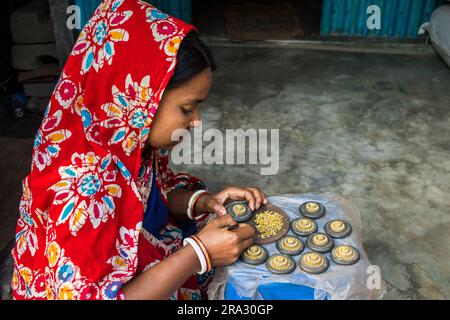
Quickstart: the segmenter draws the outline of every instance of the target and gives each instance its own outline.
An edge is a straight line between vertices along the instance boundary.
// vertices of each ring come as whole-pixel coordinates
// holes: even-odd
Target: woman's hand
[[[251,210],[255,210],[259,208],[262,204],[267,204],[268,202],[266,195],[258,188],[254,187],[245,188],[237,187],[228,187],[216,194],[211,194],[200,198],[195,208],[196,212],[201,213],[209,212],[216,213],[220,215],[226,214],[226,210],[224,206],[229,200],[244,200],[248,201]]]
[[[235,262],[246,248],[253,244],[253,238],[255,234],[254,228],[247,224],[239,224],[238,228],[232,230],[228,230],[228,227],[238,224],[227,214],[212,219],[197,235],[206,247],[213,266],[220,266],[229,265]]]

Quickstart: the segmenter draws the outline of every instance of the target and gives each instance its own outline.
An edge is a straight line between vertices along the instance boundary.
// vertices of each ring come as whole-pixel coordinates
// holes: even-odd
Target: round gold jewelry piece
[[[299,208],[300,213],[305,217],[313,219],[317,219],[322,218],[325,214],[326,210],[324,206],[321,204],[317,202],[313,201],[309,201],[301,204]]]
[[[334,220],[327,222],[324,228],[326,233],[333,237],[334,238],[344,238],[350,235],[352,231],[351,225],[347,222],[343,220]]]
[[[304,244],[298,237],[290,235],[288,235],[278,240],[276,244],[277,249],[282,253],[290,255],[297,255],[304,251]]]
[[[254,265],[258,265],[263,263],[267,260],[268,256],[268,250],[263,247],[259,245],[252,245],[246,249],[242,254],[240,258],[241,261],[247,264]]]
[[[238,205],[234,205],[232,210],[234,211],[232,212],[238,216],[244,214],[246,212],[246,208],[241,204],[236,204]]]
[[[350,265],[354,264],[359,261],[360,256],[358,250],[351,246],[347,245],[339,245],[334,248],[333,249],[331,253],[331,257],[334,262],[338,264],[345,265]]]
[[[318,204],[319,203],[312,202],[310,202],[306,204],[305,207],[306,210],[311,213],[315,213],[318,212],[319,208],[320,208]]]
[[[299,218],[292,221],[291,228],[292,232],[300,236],[307,236],[317,231],[317,225],[312,219],[306,218]]]
[[[326,253],[330,251],[334,246],[334,242],[332,238],[328,235],[325,233],[317,233],[310,235],[307,240],[306,244],[311,250],[316,251],[322,253]]]
[[[235,201],[228,203],[225,207],[227,211],[237,223],[242,223],[247,221],[252,218],[253,214],[246,201]]]
[[[282,254],[276,254],[268,258],[266,265],[268,269],[268,270],[274,273],[279,274],[286,274],[290,273],[295,270],[295,263],[293,259],[288,255]]]
[[[328,260],[324,254],[312,251],[302,254],[300,257],[299,264],[300,268],[306,272],[310,273],[317,274],[321,273],[327,270],[329,266],[329,264]]]

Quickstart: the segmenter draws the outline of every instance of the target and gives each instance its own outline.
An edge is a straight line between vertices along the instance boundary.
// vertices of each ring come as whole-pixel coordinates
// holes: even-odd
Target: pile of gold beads
[[[260,238],[263,239],[268,238],[277,234],[283,226],[283,219],[281,215],[277,212],[270,210],[266,210],[257,214],[255,220],[255,226]]]

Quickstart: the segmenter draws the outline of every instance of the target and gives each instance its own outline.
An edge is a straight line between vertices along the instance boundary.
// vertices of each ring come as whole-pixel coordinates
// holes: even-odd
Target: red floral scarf
[[[164,229],[165,236],[161,242],[142,229],[142,221],[151,182],[153,160],[157,165],[157,183],[163,198],[167,202],[167,193],[178,187],[193,189],[202,188],[202,182],[188,175],[173,173],[168,167],[168,154],[163,151],[151,150],[149,157],[143,157],[143,152],[160,99],[174,69],[178,47],[183,38],[193,27],[158,10],[145,2],[134,0],[104,0],[81,33],[52,96],[34,144],[31,173],[23,180],[23,192],[13,254],[15,267],[12,285],[15,299],[111,299],[124,298],[121,287],[138,273],[150,268],[181,247],[181,231],[171,222]],[[198,283],[193,277],[171,297],[191,299],[199,297]]]

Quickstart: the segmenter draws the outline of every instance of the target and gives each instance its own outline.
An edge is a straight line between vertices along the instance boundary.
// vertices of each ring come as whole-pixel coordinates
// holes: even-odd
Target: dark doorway
[[[198,28],[202,35],[207,37],[220,38],[236,41],[255,40],[284,40],[307,39],[314,39],[318,37],[320,32],[321,6],[321,1],[317,0],[288,0],[284,1],[268,0],[231,0],[227,1],[221,0],[210,1],[206,0],[192,0],[193,16],[194,23]]]

